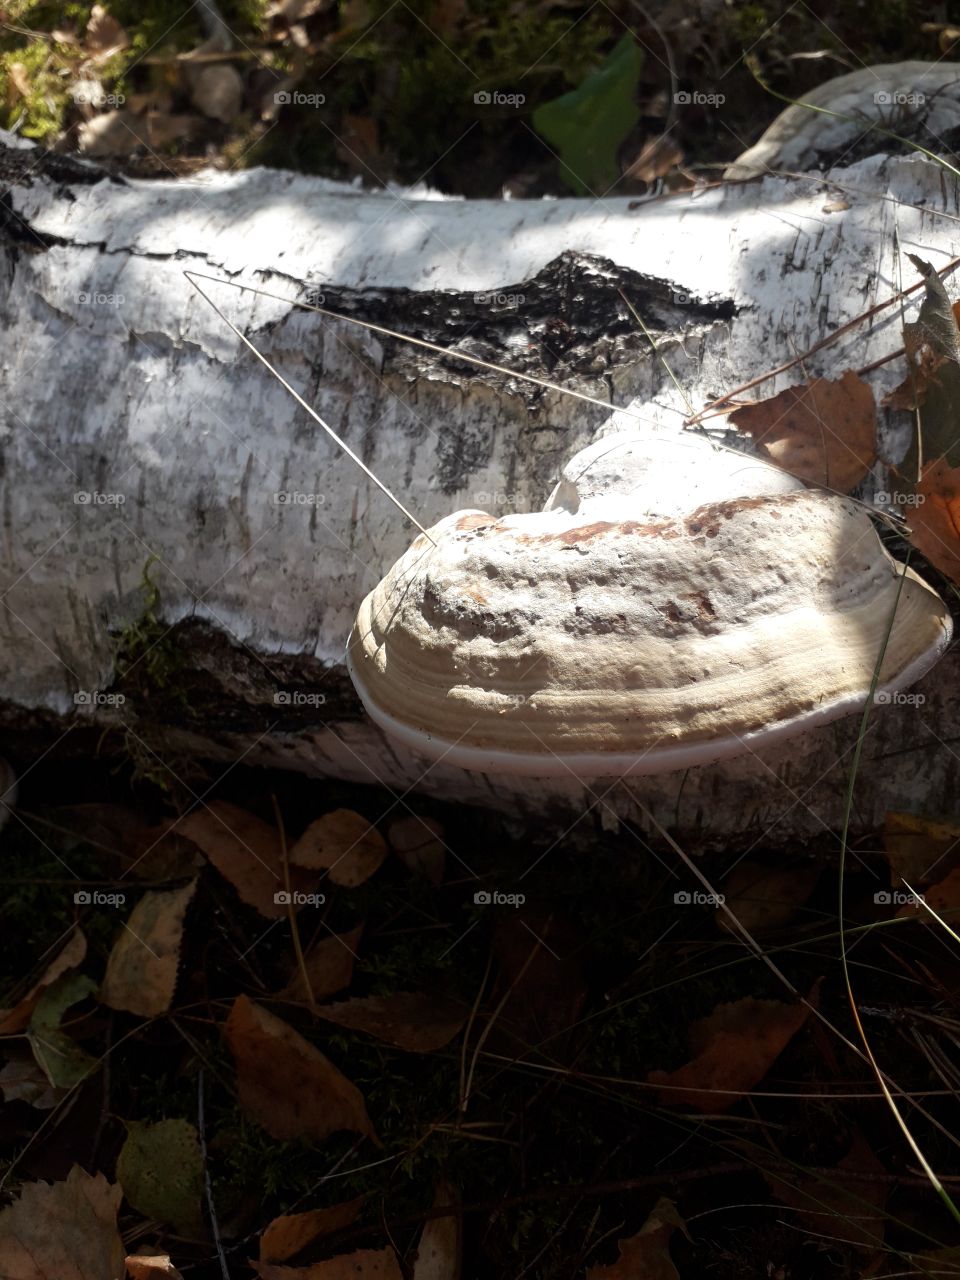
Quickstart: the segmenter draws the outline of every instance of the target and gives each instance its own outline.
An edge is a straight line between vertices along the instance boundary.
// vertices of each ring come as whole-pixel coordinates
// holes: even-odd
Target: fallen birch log
[[[859,719],[851,717],[766,753],[679,773],[624,781],[487,777],[396,751],[364,714],[344,668],[343,648],[359,603],[417,532],[238,341],[182,274],[188,268],[247,288],[201,282],[212,299],[426,527],[459,508],[529,511],[541,508],[566,460],[602,432],[645,423],[676,424],[710,400],[792,359],[896,292],[903,268],[893,237],[939,266],[951,257],[959,206],[956,182],[928,159],[872,157],[825,177],[771,178],[652,200],[468,202],[403,191],[363,192],[321,180],[260,170],[165,183],[113,180],[87,164],[38,152],[8,137],[2,148],[4,515],[0,721],[3,747],[18,761],[71,726],[145,740],[162,761],[183,753],[298,770],[507,809],[539,825],[656,820],[704,843],[777,843],[838,830]],[[855,829],[872,831],[888,809],[950,810],[957,787],[955,656],[950,653],[905,699],[874,710],[856,784]],[[805,378],[869,366],[902,346],[900,305],[888,307],[758,390],[767,395]],[[449,347],[449,359],[297,308],[299,299]],[[456,360],[457,350],[571,388],[628,412],[616,412]],[[880,414],[880,456],[895,463],[907,449],[908,417]],[[904,376],[900,360],[868,375],[878,397]],[[641,331],[617,291],[626,292],[648,332]],[[880,463],[866,494],[886,483]]]

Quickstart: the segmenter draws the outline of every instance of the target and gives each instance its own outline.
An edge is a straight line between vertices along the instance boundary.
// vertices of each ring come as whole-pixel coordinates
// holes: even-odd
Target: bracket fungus
[[[496,516],[477,510],[457,511],[418,537],[361,605],[346,649],[349,671],[368,713],[395,742],[435,760],[487,773],[590,777],[647,774],[682,769],[760,749],[864,707],[883,650],[877,689],[886,693],[914,682],[936,662],[949,643],[953,623],[944,602],[918,575],[889,556],[861,503],[810,489],[756,458],[716,448],[704,436],[653,433],[604,436],[572,459],[542,512]]]

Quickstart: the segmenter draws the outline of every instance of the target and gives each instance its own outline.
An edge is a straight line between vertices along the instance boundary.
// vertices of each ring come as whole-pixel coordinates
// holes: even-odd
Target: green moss
[[[161,599],[159,587],[149,573],[158,559],[151,555],[144,567],[140,584],[145,598],[143,610],[123,632],[119,639],[115,664],[118,680],[126,685],[133,681],[141,695],[148,696],[151,692],[161,695],[168,700],[174,698],[185,702],[185,695],[178,681],[184,669],[184,663],[174,639],[170,624],[156,615]]]
[[[40,141],[52,140],[60,132],[62,119],[69,101],[67,90],[70,80],[60,73],[69,60],[58,52],[62,47],[38,40],[0,54],[0,94],[5,105],[3,109],[3,127],[10,128],[21,120],[20,132],[25,136]],[[24,76],[29,84],[29,92],[25,98],[20,96],[17,84],[23,82]]]

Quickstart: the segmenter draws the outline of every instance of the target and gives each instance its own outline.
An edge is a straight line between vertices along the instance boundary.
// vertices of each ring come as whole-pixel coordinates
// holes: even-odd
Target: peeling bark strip
[[[426,525],[460,508],[503,513],[541,507],[564,461],[607,424],[598,409],[332,322],[292,305],[321,293],[325,304],[632,407],[649,420],[679,422],[687,407],[617,295],[626,291],[694,408],[812,344],[893,291],[893,225],[937,265],[949,256],[954,224],[934,211],[959,212],[956,185],[929,161],[875,157],[832,175],[851,207],[836,213],[823,178],[774,179],[657,201],[468,202],[425,199],[406,192],[364,192],[281,172],[212,173],[179,182],[114,181],[87,164],[44,154],[8,137],[0,149],[0,318],[4,327],[0,693],[5,748],[16,757],[75,721],[81,730],[131,726],[163,756],[177,750],[264,763],[509,807],[536,818],[643,819],[644,805],[662,822],[709,840],[786,840],[837,825],[856,724],[846,721],[767,757],[591,791],[575,781],[493,780],[397,755],[362,715],[343,666],[343,646],[359,601],[411,541],[394,509],[240,346],[184,281],[184,267],[290,297],[290,303],[211,285],[217,303]],[[949,658],[915,691],[928,701],[877,708],[865,746],[858,824],[870,828],[887,808],[939,808],[957,789],[958,758],[940,747],[956,716]],[[828,376],[878,360],[901,344],[898,323],[855,329],[805,364],[803,377]],[[880,455],[895,461],[905,452],[907,427],[898,415],[880,420]],[[870,377],[878,398],[903,376],[896,361]]]

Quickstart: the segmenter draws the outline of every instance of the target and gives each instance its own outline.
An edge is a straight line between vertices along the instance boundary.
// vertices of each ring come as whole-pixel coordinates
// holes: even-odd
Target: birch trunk
[[[262,170],[159,183],[111,179],[89,165],[34,150],[7,136],[0,150],[0,321],[3,327],[1,718],[4,745],[16,758],[67,729],[135,733],[165,760],[177,752],[270,765],[506,808],[539,824],[656,819],[705,844],[782,842],[838,829],[857,722],[849,719],[769,755],[680,774],[599,785],[493,778],[429,764],[393,750],[362,712],[343,667],[342,650],[357,604],[412,538],[401,515],[244,349],[183,276],[187,268],[281,295],[287,302],[201,281],[219,306],[426,526],[457,508],[526,509],[542,506],[564,460],[602,428],[634,426],[633,419],[296,309],[292,301],[310,296],[326,305],[580,390],[655,420],[679,422],[694,407],[806,349],[896,290],[901,274],[894,238],[938,264],[951,255],[958,209],[957,184],[927,160],[875,157],[832,175],[774,179],[652,200],[467,202],[411,191],[363,192],[322,180]],[[954,808],[959,761],[952,747],[957,659],[949,656],[916,688],[926,703],[885,707],[872,715],[857,784],[856,828],[870,830],[889,808]],[[762,390],[866,365],[901,346],[899,308],[889,308]],[[895,462],[905,450],[908,421],[881,418],[881,452]],[[677,387],[620,301],[618,287],[630,296],[678,383]],[[870,376],[879,395],[903,376],[896,361]]]

